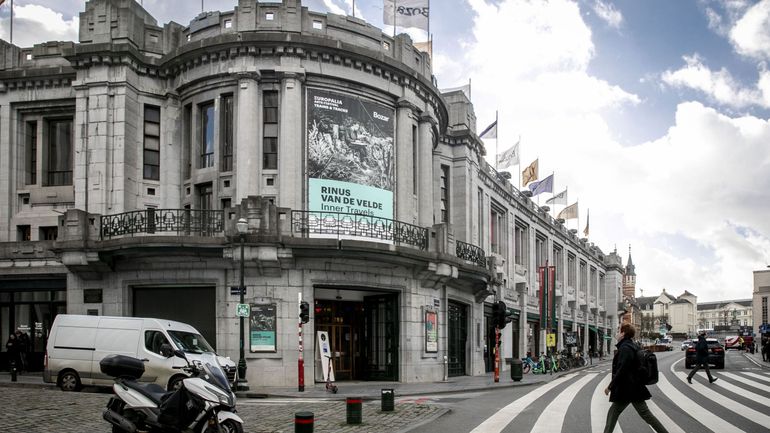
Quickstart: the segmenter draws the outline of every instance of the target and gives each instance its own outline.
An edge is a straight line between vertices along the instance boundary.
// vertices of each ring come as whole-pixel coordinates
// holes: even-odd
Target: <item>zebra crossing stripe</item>
[[[731,383],[720,380],[720,381],[714,383],[715,385],[720,386],[726,390],[762,404],[766,407],[770,406],[770,398],[765,397],[734,385]],[[745,383],[751,386],[759,387],[763,387],[765,391],[770,391],[770,386],[758,385],[750,380],[731,373],[720,373],[720,376],[729,377],[730,379]]]
[[[691,387],[696,391],[711,401],[748,419],[758,424],[765,426],[770,425],[770,416],[761,413],[753,409],[747,407],[739,403],[734,400],[723,395],[694,380]],[[687,383],[684,375],[675,373],[678,378],[685,383]],[[739,394],[746,394],[748,391],[738,391]],[[715,385],[719,385],[718,381]],[[727,431],[732,431],[728,429]]]
[[[770,393],[770,386],[762,384],[752,380],[748,379],[737,374],[725,372],[720,372],[719,375],[722,376],[727,377],[735,381],[737,381],[762,391]],[[743,395],[743,391],[737,393]],[[717,384],[721,384],[721,382],[716,382]],[[764,404],[768,405],[767,403]]]
[[[566,388],[557,396],[552,401],[543,411],[534,426],[530,433],[550,433],[563,431],[564,420],[569,407],[573,403],[574,398],[581,389],[598,374],[594,373],[586,375]]]
[[[698,404],[686,396],[678,390],[666,379],[665,374],[660,374],[658,383],[657,385],[666,397],[674,404],[680,407],[683,412],[690,414],[697,414],[697,421],[705,426],[702,431],[709,431],[708,426],[712,432],[746,433],[720,417],[710,412],[705,410]],[[681,373],[671,372],[675,375],[681,375]]]
[[[593,433],[602,433],[606,422],[606,417],[610,407],[609,397],[604,394],[604,389],[606,389],[610,382],[612,377],[611,373],[608,373],[600,382],[595,389],[592,396],[590,409],[591,431]],[[614,433],[623,433],[619,423],[615,427]]]
[[[556,387],[564,383],[563,379],[568,379],[573,375],[569,374],[552,381],[535,389],[504,407],[491,416],[469,433],[499,433],[517,416],[532,403],[547,392]]]
[[[669,433],[687,433],[666,414],[656,405],[652,399],[646,401],[648,406],[648,407]]]
[[[770,377],[763,375],[751,372],[745,372],[744,374],[748,376],[753,377],[759,380],[770,383]]]

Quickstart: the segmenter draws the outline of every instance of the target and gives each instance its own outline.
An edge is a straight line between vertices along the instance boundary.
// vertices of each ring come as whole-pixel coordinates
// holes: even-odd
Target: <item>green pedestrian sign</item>
[[[250,308],[249,304],[237,304],[236,311],[236,316],[239,317],[249,317],[250,313]]]

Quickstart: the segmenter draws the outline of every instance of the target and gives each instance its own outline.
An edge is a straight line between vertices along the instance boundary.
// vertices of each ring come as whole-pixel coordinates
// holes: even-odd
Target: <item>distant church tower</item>
[[[623,278],[622,289],[624,298],[633,299],[635,298],[635,286],[636,280],[635,267],[632,260],[631,253],[631,247],[629,244],[629,255]]]

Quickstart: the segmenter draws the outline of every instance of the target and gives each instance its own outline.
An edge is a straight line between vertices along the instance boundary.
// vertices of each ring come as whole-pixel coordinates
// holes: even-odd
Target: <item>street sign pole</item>
[[[299,343],[298,364],[298,392],[304,392],[305,385],[304,384],[304,370],[303,347],[303,324],[302,319],[300,316],[300,306],[302,302],[302,294],[300,291],[298,294],[298,302],[297,306],[298,318],[298,339]]]

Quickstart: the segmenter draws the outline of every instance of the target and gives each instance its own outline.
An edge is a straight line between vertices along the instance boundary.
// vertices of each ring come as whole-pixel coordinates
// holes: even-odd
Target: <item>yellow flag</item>
[[[529,183],[533,181],[538,179],[538,159],[535,159],[529,166],[523,170],[522,175],[522,186],[526,186]]]

